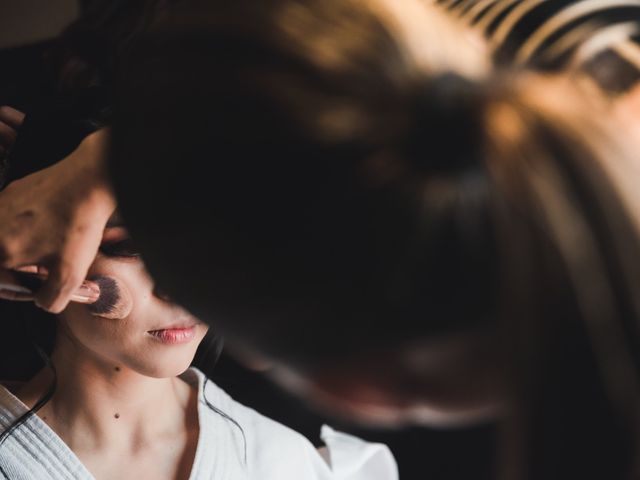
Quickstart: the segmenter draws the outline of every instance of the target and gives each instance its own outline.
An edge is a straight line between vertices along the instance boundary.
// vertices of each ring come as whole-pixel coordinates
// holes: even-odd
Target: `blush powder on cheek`
[[[109,276],[97,275],[89,278],[100,286],[100,295],[98,299],[95,303],[88,305],[88,309],[93,315],[100,316],[111,319],[120,319],[128,316],[132,309],[133,303],[129,290],[114,278]]]

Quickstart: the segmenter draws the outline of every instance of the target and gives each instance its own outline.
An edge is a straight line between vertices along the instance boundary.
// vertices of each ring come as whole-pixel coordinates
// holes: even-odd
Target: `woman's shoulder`
[[[9,381],[2,380],[0,383],[0,432],[3,432],[8,427],[27,410],[23,403],[15,396],[15,392],[23,385],[23,382]]]
[[[385,445],[367,442],[356,437],[336,431],[327,426],[322,427],[321,437],[326,446],[324,455],[304,436],[290,428],[261,414],[252,408],[237,402],[221,388],[196,369],[189,369],[190,384],[197,380],[200,390],[200,403],[210,408],[202,408],[201,427],[206,430],[205,422],[214,423],[219,429],[222,422],[226,423],[228,429],[237,439],[240,434],[246,468],[250,473],[249,477],[264,480],[283,480],[304,478],[310,480],[330,480],[338,478],[346,480],[397,480],[398,475],[396,463],[390,451]]]
[[[209,379],[202,372],[192,367],[181,377],[190,384],[199,386],[199,404],[206,406],[202,411],[204,417],[201,421],[214,418],[217,422],[221,420],[230,423],[230,427],[242,429],[247,440],[268,438],[281,444],[282,447],[288,447],[294,449],[311,449],[315,451],[315,448],[307,438],[290,428],[278,422],[263,415],[252,408],[235,400],[219,386]]]
[[[64,442],[43,422],[38,417],[34,415],[21,422],[19,428],[11,429],[29,410],[13,392],[19,390],[25,382],[15,382],[10,386],[5,382],[0,382],[0,434],[6,433],[0,445],[0,468],[5,477],[14,480],[89,480],[93,478],[80,461]]]

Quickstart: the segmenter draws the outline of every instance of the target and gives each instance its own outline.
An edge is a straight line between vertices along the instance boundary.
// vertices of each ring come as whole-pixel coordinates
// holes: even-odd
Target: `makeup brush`
[[[71,301],[78,303],[86,304],[90,312],[94,315],[112,319],[118,319],[126,317],[131,311],[133,304],[129,290],[116,279],[108,276],[98,275],[85,280],[71,297]],[[40,273],[0,269],[0,290],[16,293],[16,300],[28,300],[42,285],[47,277]]]
[[[120,319],[128,316],[131,311],[133,304],[132,298],[129,289],[126,287],[114,277],[100,275],[91,277],[89,280],[97,284],[100,289],[100,296],[96,301],[88,306],[89,311],[94,315],[112,319]]]
[[[2,290],[16,294],[16,300],[29,299],[43,284],[48,277],[44,274],[32,272],[12,270],[0,269],[0,290]],[[71,296],[71,301],[79,303],[88,304],[95,302],[101,296],[100,287],[96,283],[85,280],[81,285]]]

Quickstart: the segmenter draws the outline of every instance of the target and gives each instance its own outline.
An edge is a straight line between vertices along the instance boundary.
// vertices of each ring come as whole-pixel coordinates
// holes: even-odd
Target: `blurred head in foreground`
[[[174,16],[137,44],[122,66],[112,154],[113,175],[124,215],[159,285],[201,318],[217,318],[216,327],[247,352],[271,358],[274,377],[298,393],[366,421],[398,425],[410,423],[459,424],[500,414],[505,418],[505,476],[511,478],[566,478],[600,472],[617,479],[631,468],[638,408],[637,368],[637,304],[631,287],[640,281],[640,244],[634,219],[633,176],[638,174],[628,148],[561,79],[526,78],[482,80],[483,64],[481,53],[468,56],[457,32],[420,4],[375,1],[277,0],[224,3]],[[459,58],[479,59],[474,69]],[[439,48],[459,44],[461,52]],[[413,39],[423,38],[424,50]]]

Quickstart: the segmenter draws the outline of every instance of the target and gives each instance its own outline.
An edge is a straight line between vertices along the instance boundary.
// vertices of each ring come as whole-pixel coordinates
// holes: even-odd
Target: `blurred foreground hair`
[[[482,54],[475,69],[457,61],[468,53],[460,35],[424,6],[410,2],[339,0],[273,0],[211,3],[173,18],[139,41],[122,65],[112,152],[113,177],[124,214],[153,274],[163,287],[202,318],[212,318],[229,337],[309,374],[372,358],[391,358],[409,348],[454,332],[478,329],[496,330],[502,338],[511,394],[503,447],[505,479],[629,478],[638,458],[638,335],[640,268],[637,185],[638,174],[631,148],[564,81],[537,77],[483,79]],[[429,60],[413,41],[417,37],[430,49]]]

